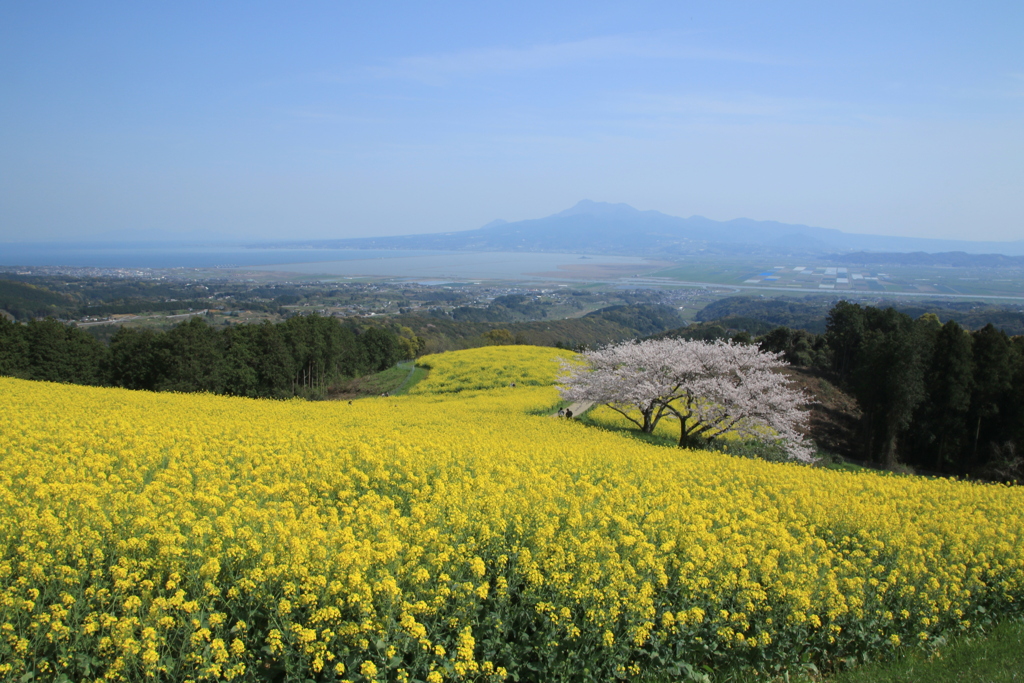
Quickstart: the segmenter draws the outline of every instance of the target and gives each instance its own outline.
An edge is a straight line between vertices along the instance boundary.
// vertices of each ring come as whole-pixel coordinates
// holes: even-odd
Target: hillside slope
[[[842,473],[655,446],[569,421],[533,415],[558,400],[553,386],[506,386],[500,368],[517,367],[538,378],[551,366],[550,350],[503,346],[472,357],[476,374],[500,387],[343,402],[275,401],[81,387],[0,378],[0,618],[0,674],[7,679],[48,678],[56,670],[72,680],[300,679],[332,676],[359,679],[604,681],[645,675],[674,679],[707,666],[720,671],[749,667],[768,673],[809,662],[826,669],[841,658],[882,658],[897,645],[930,642],[945,633],[971,631],[1024,605],[1024,496],[1019,489],[952,481]],[[451,352],[453,367],[467,358]]]

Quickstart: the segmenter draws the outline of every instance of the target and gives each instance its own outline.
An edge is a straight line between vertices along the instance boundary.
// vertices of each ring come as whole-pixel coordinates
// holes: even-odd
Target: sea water
[[[440,253],[436,251],[353,249],[288,249],[276,247],[249,247],[241,245],[201,245],[158,243],[83,243],[0,243],[0,266],[17,267],[61,266],[103,268],[223,268],[363,259],[391,258]]]

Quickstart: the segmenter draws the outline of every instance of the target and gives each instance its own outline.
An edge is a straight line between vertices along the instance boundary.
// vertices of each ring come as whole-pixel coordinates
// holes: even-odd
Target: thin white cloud
[[[614,59],[663,59],[765,63],[774,61],[766,57],[722,50],[711,50],[685,44],[685,38],[680,36],[672,37],[630,34],[626,35],[599,37],[559,43],[533,45],[520,48],[489,48],[449,53],[406,57],[381,66],[370,67],[368,71],[376,77],[412,80],[432,85],[443,84],[454,78],[490,73],[562,68]]]

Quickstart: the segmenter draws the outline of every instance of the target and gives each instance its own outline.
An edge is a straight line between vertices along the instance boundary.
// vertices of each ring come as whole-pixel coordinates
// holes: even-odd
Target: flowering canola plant
[[[497,370],[491,388],[453,391],[452,372],[418,386],[417,395],[344,402],[273,401],[60,385],[0,378],[0,678],[83,681],[317,680],[382,681],[612,680],[655,670],[682,676],[703,666],[777,670],[797,662],[880,654],[901,643],[928,643],[944,632],[975,629],[999,615],[1018,612],[1024,593],[1024,495],[1018,487],[845,473],[651,445],[535,412],[558,401],[554,386],[507,386],[505,370]],[[520,378],[558,374],[553,350],[505,347],[468,352],[477,372],[521,366]],[[432,359],[435,368],[460,368],[460,351]]]

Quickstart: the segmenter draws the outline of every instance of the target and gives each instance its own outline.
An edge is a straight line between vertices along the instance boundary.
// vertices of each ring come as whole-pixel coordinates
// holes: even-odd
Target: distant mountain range
[[[287,245],[297,247],[426,249],[482,251],[536,251],[628,255],[669,258],[700,254],[821,255],[851,252],[946,252],[957,251],[973,254],[1024,255],[1024,240],[1009,242],[982,242],[854,234],[832,229],[742,218],[726,221],[717,221],[700,216],[682,218],[651,210],[641,211],[627,205],[583,200],[571,208],[547,217],[514,222],[494,221],[478,229],[465,231],[401,236],[294,242]]]

